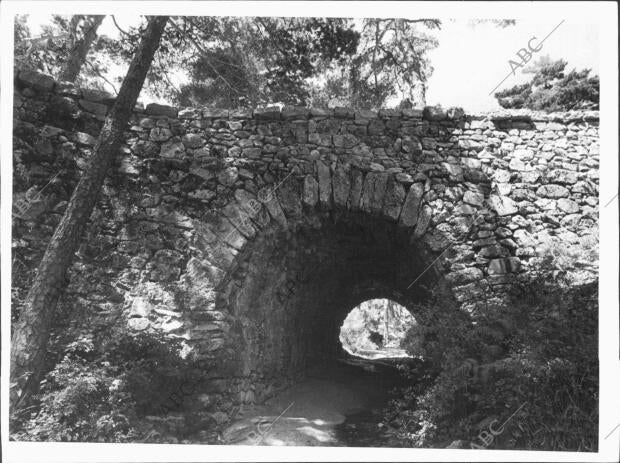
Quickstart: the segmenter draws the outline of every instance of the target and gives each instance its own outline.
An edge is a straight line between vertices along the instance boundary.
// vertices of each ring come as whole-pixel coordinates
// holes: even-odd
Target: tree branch
[[[159,54],[157,55],[158,63],[162,70],[162,74],[170,86],[180,95],[181,91],[170,79],[167,72],[165,67],[162,65],[161,61],[161,57]]]
[[[231,85],[219,72],[207,59],[205,62],[214,72],[231,90],[240,95],[242,93]],[[197,41],[192,35],[188,33],[188,37],[195,47],[205,55],[208,55],[208,53]],[[181,34],[183,33],[173,20],[170,20],[170,24]]]
[[[116,28],[124,35],[131,38],[132,37],[131,34],[130,34],[122,29],[118,24],[116,20],[114,15],[111,15],[112,20]]]
[[[113,83],[105,77],[97,67],[92,64],[89,60],[86,60],[85,62],[97,76],[101,78],[112,87],[113,90],[115,95],[118,95],[118,91]]]

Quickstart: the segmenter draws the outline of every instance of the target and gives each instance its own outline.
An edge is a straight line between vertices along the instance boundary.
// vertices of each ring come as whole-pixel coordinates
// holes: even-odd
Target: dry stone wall
[[[113,318],[138,331],[162,331],[187,343],[188,349],[219,363],[205,389],[224,410],[232,404],[260,400],[289,383],[312,362],[337,351],[337,329],[349,310],[367,297],[391,297],[413,310],[432,283],[446,289],[472,314],[483,297],[496,297],[511,280],[534,269],[550,242],[571,246],[598,234],[598,112],[536,113],[521,111],[467,115],[458,109],[355,111],[344,108],[327,109],[290,107],[243,110],[174,107],[151,104],[136,108],[114,167],[107,179],[86,238],[73,266],[65,303],[81,316],[81,330],[107,329]],[[17,76],[14,100],[14,209],[13,235],[15,298],[22,296],[81,172],[85,169],[101,124],[115,98],[101,91],[78,89],[39,73],[23,72]],[[594,262],[583,263],[584,271],[595,274]]]

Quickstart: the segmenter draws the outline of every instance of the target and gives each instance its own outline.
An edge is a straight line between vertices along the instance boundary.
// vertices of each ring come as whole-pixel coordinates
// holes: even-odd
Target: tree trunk
[[[89,218],[95,205],[104,179],[121,144],[123,135],[156,51],[168,17],[159,16],[151,18],[133,58],[115,103],[105,121],[95,146],[90,163],[74,190],[63,217],[52,237],[40,264],[32,285],[29,291],[12,336],[11,359],[11,403],[13,407],[26,405],[37,388],[42,373],[52,320],[60,293],[64,289],[67,270],[70,266]]]
[[[75,82],[84,63],[91,46],[97,35],[97,30],[105,16],[101,15],[95,16],[73,16],[71,23],[75,24],[75,28],[72,32],[72,45],[69,58],[59,76],[59,81],[66,81]]]

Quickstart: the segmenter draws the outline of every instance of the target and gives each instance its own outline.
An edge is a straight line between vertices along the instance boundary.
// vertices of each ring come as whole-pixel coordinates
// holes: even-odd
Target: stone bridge
[[[518,111],[466,116],[458,109],[355,111],[347,109],[268,108],[251,111],[204,108],[178,108],[151,104],[136,108],[117,162],[111,171],[71,275],[65,302],[74,308],[87,332],[107,323],[115,313],[137,332],[161,331],[185,341],[187,348],[218,363],[206,391],[236,404],[265,398],[314,363],[339,352],[338,330],[347,313],[361,301],[372,298],[390,298],[407,307],[422,324],[429,316],[420,308],[434,288],[452,295],[467,316],[474,316],[482,301],[499,296],[506,285],[535,266],[545,246],[578,244],[587,234],[598,234],[598,112],[576,112],[547,114]],[[102,92],[75,88],[40,74],[22,72],[16,80],[14,147],[14,214],[14,280],[25,292],[31,274],[89,156],[100,125],[114,98]],[[52,181],[40,196],[35,196],[51,177]]]

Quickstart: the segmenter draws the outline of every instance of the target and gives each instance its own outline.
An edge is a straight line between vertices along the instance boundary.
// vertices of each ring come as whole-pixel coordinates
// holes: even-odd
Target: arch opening
[[[438,276],[432,271],[424,272],[430,260],[423,247],[396,223],[370,214],[320,211],[315,214],[286,229],[280,227],[264,228],[237,256],[238,264],[221,291],[221,302],[232,318],[229,367],[235,364],[236,376],[250,379],[255,388],[257,401],[282,387],[293,384],[318,366],[337,363],[348,355],[340,340],[341,328],[352,308],[370,299],[387,297],[401,308],[397,314],[414,319],[405,307],[413,307],[428,296],[423,288]],[[414,287],[410,283],[423,274]]]
[[[367,359],[398,358],[408,358],[412,356],[407,353],[404,343],[408,331],[418,324],[415,318],[406,308],[395,301],[385,298],[379,299],[369,299],[359,304],[350,311],[341,326],[339,338],[344,350],[351,355]]]

